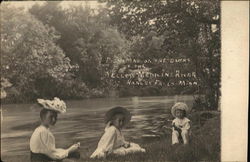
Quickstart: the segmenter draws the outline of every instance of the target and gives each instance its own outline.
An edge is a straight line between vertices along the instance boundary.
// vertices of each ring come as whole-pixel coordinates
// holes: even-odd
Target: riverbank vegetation
[[[124,0],[119,1],[113,0],[100,1],[102,5],[91,8],[86,1],[81,3],[85,5],[70,5],[64,8],[61,2],[51,2],[39,3],[29,8],[18,8],[6,2],[1,5],[1,82],[6,79],[11,83],[11,87],[1,87],[1,92],[7,92],[7,97],[0,101],[4,103],[25,102],[33,102],[37,98],[51,98],[55,96],[65,99],[77,99],[114,96],[142,96],[188,94],[205,94],[205,104],[207,109],[217,109],[218,105],[220,82],[220,6],[219,0],[209,1],[183,1],[177,0],[137,2],[130,3]],[[158,75],[179,69],[184,74],[191,70],[196,73],[194,79],[200,84],[192,86],[166,86],[171,83],[176,83],[179,78],[171,77],[152,78],[138,77],[139,70],[148,75],[154,74]],[[128,85],[124,79],[112,78],[106,74],[137,74],[131,81],[140,85]],[[134,60],[147,61],[145,65],[130,64],[124,60]],[[155,62],[151,60],[177,60],[176,64],[171,65],[159,62]],[[189,60],[188,65],[179,63],[179,59]],[[157,83],[152,85],[140,86],[144,82]],[[189,79],[184,77],[183,83]]]

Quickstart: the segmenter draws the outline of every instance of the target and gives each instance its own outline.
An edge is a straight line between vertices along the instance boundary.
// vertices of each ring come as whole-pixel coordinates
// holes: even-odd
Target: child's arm
[[[179,132],[181,131],[181,128],[178,128],[175,124],[174,122],[172,125],[174,129],[175,130]]]
[[[102,140],[102,144],[101,142],[103,150],[105,153],[109,153],[112,152],[113,146],[116,139],[116,136],[115,129],[116,128],[112,127],[108,129],[109,130],[105,132],[101,140]]]
[[[190,121],[187,121],[183,127],[182,126],[182,130],[189,130],[190,128]]]
[[[101,138],[98,144],[98,146],[96,150],[91,156],[91,158],[97,158],[95,157],[99,158],[103,157],[105,158],[107,154],[111,153],[113,151],[113,147],[116,139],[116,132],[115,127],[111,127],[107,129],[104,134]]]

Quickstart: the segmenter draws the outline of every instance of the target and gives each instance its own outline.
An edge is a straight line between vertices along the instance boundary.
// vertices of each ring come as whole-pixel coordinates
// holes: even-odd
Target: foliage
[[[121,96],[138,95],[165,95],[193,93],[205,94],[205,108],[216,109],[218,105],[220,82],[220,7],[219,0],[196,0],[174,0],[152,1],[100,0],[106,3],[106,7],[90,8],[85,1],[78,6],[63,7],[60,1],[42,3],[34,5],[27,11],[6,5],[1,8],[2,12],[1,20],[2,24],[1,33],[2,75],[14,85],[9,90],[10,98],[22,101],[38,97],[52,97],[56,95],[66,98],[104,97],[117,90]],[[184,72],[196,70],[199,87],[187,87],[179,86],[173,87],[157,86],[139,87],[127,85],[125,80],[116,81],[106,74],[130,74],[137,75],[140,70],[148,74],[168,72],[179,68]],[[143,60],[160,58],[190,58],[192,63],[188,65],[170,65],[155,63],[147,64],[141,69],[126,66],[125,59],[134,59]],[[159,78],[160,82],[166,83],[177,80],[175,78]],[[132,81],[154,81],[146,78],[135,77]]]
[[[6,98],[7,94],[5,90],[7,88],[12,86],[12,84],[5,78],[1,77],[1,99]]]
[[[111,24],[118,27],[119,31],[125,34],[128,39],[135,42],[131,49],[133,56],[140,58],[150,58],[171,57],[175,58],[182,57],[187,57],[191,59],[194,65],[187,69],[194,69],[197,73],[201,86],[197,89],[198,93],[205,93],[207,100],[207,108],[212,109],[216,109],[218,106],[218,99],[220,95],[220,50],[220,4],[219,0],[207,1],[209,0],[196,0],[198,1],[188,0],[184,1],[180,0],[150,1],[145,1],[107,0],[105,1],[110,8],[107,9],[111,20],[110,21]],[[158,70],[164,70],[167,68],[158,66]]]
[[[96,13],[87,6],[71,6],[70,8],[64,9],[59,5],[59,1],[54,3],[47,3],[42,6],[33,6],[29,11],[45,24],[55,28],[57,32],[61,33],[61,37],[58,41],[58,43],[65,52],[66,56],[70,58],[73,64],[79,65],[79,70],[75,74],[77,78],[85,82],[87,86],[91,88],[106,87],[109,82],[107,80],[104,75],[104,71],[111,71],[119,63],[119,59],[126,57],[126,41],[123,37],[115,28],[109,27],[107,23],[108,19],[102,11]],[[108,62],[109,66],[105,69],[102,65],[107,64]]]
[[[13,8],[8,5],[2,4],[6,6],[1,6],[1,20],[2,24],[1,29],[1,62],[2,76],[8,79],[13,84],[13,88],[17,94],[16,95],[21,98],[29,97],[26,99],[32,99],[32,96],[40,95],[36,88],[37,81],[41,78],[45,78],[49,80],[61,80],[64,76],[72,67],[71,67],[69,58],[65,57],[63,50],[55,44],[55,40],[58,39],[58,35],[55,34],[54,29],[44,25],[40,22],[36,20],[33,16],[26,12],[22,9],[18,8]]]

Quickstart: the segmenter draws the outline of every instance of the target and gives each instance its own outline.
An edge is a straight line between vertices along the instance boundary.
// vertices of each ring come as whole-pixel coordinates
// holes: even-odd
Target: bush
[[[93,89],[91,89],[88,94],[88,97],[93,98],[98,98],[105,97],[105,95],[104,90],[95,88]]]
[[[58,96],[60,96],[65,99],[81,99],[86,98],[88,97],[89,89],[86,85],[85,83],[80,80],[75,80],[69,79],[71,80],[63,80],[63,82],[60,82],[57,86],[58,92],[59,90]]]

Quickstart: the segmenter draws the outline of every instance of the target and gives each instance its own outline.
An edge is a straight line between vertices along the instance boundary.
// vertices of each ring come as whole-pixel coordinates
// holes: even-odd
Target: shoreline
[[[192,133],[191,140],[190,144],[186,146],[180,145],[175,147],[171,146],[171,132],[159,137],[143,139],[140,144],[143,147],[147,150],[146,154],[140,153],[131,154],[124,156],[117,157],[113,156],[108,157],[105,161],[119,162],[132,161],[136,161],[140,159],[144,159],[149,162],[152,161],[162,161],[175,160],[184,161],[182,155],[187,159],[203,160],[208,161],[220,161],[220,151],[218,152],[220,149],[220,111],[201,111],[199,112],[194,112],[190,114],[190,118],[193,124],[192,127]],[[95,148],[95,146],[88,149],[80,150],[81,158],[72,162],[90,161],[95,162],[100,162],[104,160],[93,159],[89,159],[89,156]],[[16,162],[16,160],[23,161],[29,161],[29,155],[15,156],[16,157],[8,156],[3,156],[6,157],[2,160],[12,161]]]

